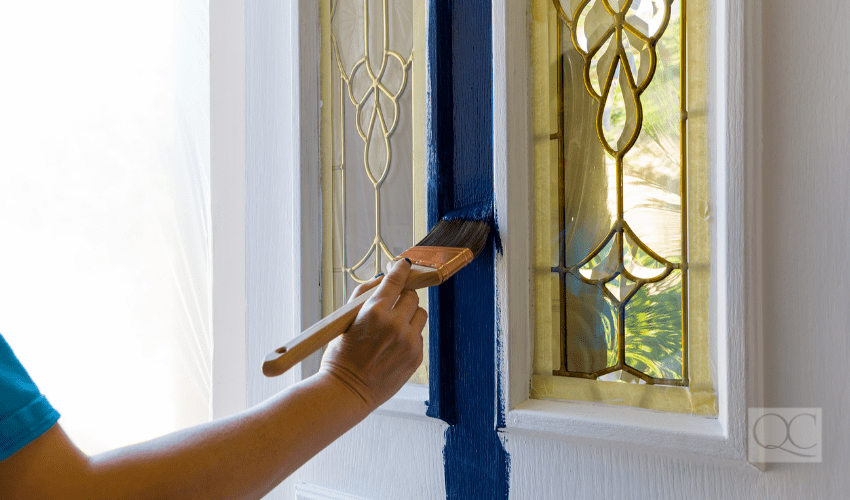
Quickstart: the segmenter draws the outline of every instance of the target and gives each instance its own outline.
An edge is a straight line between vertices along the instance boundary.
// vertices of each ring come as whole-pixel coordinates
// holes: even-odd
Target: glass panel
[[[567,265],[576,264],[604,239],[613,223],[616,212],[616,187],[614,162],[610,161],[596,134],[594,125],[598,104],[585,89],[583,73],[584,61],[568,37],[562,37],[561,49],[564,60],[562,72],[564,134],[570,139],[563,141],[564,163],[575,167],[565,172],[566,178],[563,184],[564,214],[564,260]]]
[[[392,164],[381,192],[381,218],[383,226],[382,232],[386,235],[384,241],[391,254],[398,255],[406,250],[416,243],[413,239],[413,202],[411,194],[413,189],[412,182],[412,91],[409,89],[399,97],[397,110],[398,120],[396,128],[390,140],[390,148],[392,155]]]
[[[537,295],[536,319],[537,324],[552,325],[558,325],[541,330],[541,335],[537,337],[534,346],[534,362],[535,366],[543,367],[540,371],[549,373],[562,367],[563,362],[562,351],[562,345],[563,337],[560,326],[561,318],[560,279],[559,275],[547,271],[539,273],[535,283],[544,291]]]
[[[685,0],[530,0],[530,32],[534,119],[534,259],[535,335],[530,397],[599,402],[702,415],[717,415],[717,402],[712,379],[708,324],[712,217],[710,199],[708,142],[711,136],[708,120],[710,15],[710,0],[687,0],[688,10],[695,13],[685,21]],[[596,294],[615,332],[606,351],[607,367],[600,370],[586,361],[594,351],[590,326],[601,314],[569,292],[572,282]],[[637,359],[647,349],[654,352],[650,364]],[[628,121],[637,109],[639,130]],[[617,351],[619,334],[623,336],[623,352]],[[628,5],[630,10],[620,17],[616,11]],[[681,37],[687,25],[688,41]]]
[[[586,284],[570,276],[566,276],[566,301],[567,305],[566,328],[566,368],[568,372],[593,373],[601,370],[616,363],[617,347],[617,313],[616,308],[598,287]]]
[[[343,243],[336,246],[335,268],[343,270],[349,275],[345,286],[347,290],[381,272],[389,260],[413,245],[412,162],[412,100],[410,87],[413,38],[412,2],[381,0],[338,0],[333,2],[331,15],[332,79],[340,83],[334,86],[333,123],[335,142],[333,146],[334,168],[341,173],[334,180],[334,236]]]
[[[605,284],[608,291],[614,298],[617,302],[622,303],[626,301],[630,294],[634,291],[637,284],[636,282],[629,279],[623,275],[620,275],[607,283]]]
[[[681,220],[681,156],[680,47],[680,33],[679,2],[673,2],[671,9],[671,20],[656,48],[658,56],[656,69],[650,84],[641,97],[643,112],[642,129],[637,141],[624,160],[624,217],[637,236],[650,248],[662,257],[677,263],[681,260],[682,225]],[[652,3],[646,0],[640,3],[641,7]],[[638,12],[647,12],[643,7]],[[651,19],[657,22],[658,15]]]
[[[639,279],[652,280],[662,277],[662,274],[668,269],[665,265],[650,255],[636,242],[634,238],[627,234],[625,239],[624,258],[624,268],[626,272]]]
[[[625,326],[625,356],[627,365],[654,378],[681,380],[683,343],[682,332],[682,287],[681,272],[677,270],[665,279],[657,283],[647,284],[640,288],[626,305]]]
[[[680,346],[678,375],[671,375],[668,360],[651,356],[670,356],[665,350],[645,352],[643,343],[620,351],[612,347],[606,352],[614,354],[606,365],[591,359],[590,353],[600,350],[599,338],[609,339],[606,348],[629,326],[632,340],[657,335],[656,328],[628,316],[638,314],[645,318],[657,304],[646,297],[648,293],[657,293],[661,283],[673,270],[681,268],[686,223],[681,211],[683,163],[681,147],[683,110],[680,82],[681,54],[679,3],[659,0],[630,1],[594,0],[566,6],[559,0],[554,0],[560,55],[557,86],[559,114],[557,139],[560,147],[558,183],[562,191],[559,221],[559,261],[551,270],[562,276],[562,318],[564,362],[556,374],[569,375],[620,370],[642,378],[646,383],[684,381]],[[685,271],[677,271],[679,328],[678,343],[682,345],[682,285]],[[572,289],[574,284],[590,285],[597,300],[589,300],[583,289],[579,300]],[[608,325],[609,329],[603,336],[597,327],[589,336],[587,325]],[[615,316],[621,314],[616,323],[598,320]],[[640,364],[639,372],[628,364],[631,359]]]
[[[610,239],[604,247],[600,251],[595,253],[593,258],[584,265],[579,270],[580,275],[588,280],[597,280],[606,281],[612,278],[616,275],[619,266],[618,257],[619,253],[615,248],[615,243],[619,236],[615,234],[615,237]]]

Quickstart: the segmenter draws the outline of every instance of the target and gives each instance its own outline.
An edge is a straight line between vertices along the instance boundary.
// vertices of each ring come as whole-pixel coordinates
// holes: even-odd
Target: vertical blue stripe
[[[497,403],[494,253],[492,241],[477,259],[445,284],[429,291],[430,315],[430,400],[428,414],[450,424],[445,437],[444,458],[447,498],[467,500],[508,498],[509,458],[495,430],[495,423],[504,420],[502,405]],[[432,226],[447,212],[482,203],[493,203],[492,66],[491,6],[489,0],[431,0],[428,37],[428,222]]]
[[[452,120],[453,113],[451,39],[451,13],[445,0],[431,0],[429,7],[428,52],[427,63],[428,80],[426,101],[427,113],[426,133],[427,155],[427,213],[429,227],[433,227],[443,215],[451,211],[454,200],[452,186],[453,143]],[[443,420],[452,426],[456,421],[454,385],[450,383],[454,372],[454,357],[447,354],[454,344],[453,339],[451,300],[441,298],[450,296],[449,291],[454,283],[454,279],[438,287],[429,288],[429,402],[428,415]]]

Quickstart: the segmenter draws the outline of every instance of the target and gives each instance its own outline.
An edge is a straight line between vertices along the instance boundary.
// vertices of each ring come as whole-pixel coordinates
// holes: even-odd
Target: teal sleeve
[[[0,460],[4,460],[44,433],[58,421],[60,415],[40,392],[3,337],[0,334]]]

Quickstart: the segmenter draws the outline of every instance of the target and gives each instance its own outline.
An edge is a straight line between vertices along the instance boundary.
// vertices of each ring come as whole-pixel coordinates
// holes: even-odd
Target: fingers
[[[358,285],[353,291],[348,301],[349,302],[358,296],[379,285],[382,281],[384,274],[385,273],[381,273],[368,282]]]
[[[422,332],[428,317],[427,312],[422,308],[417,307],[411,320],[409,328],[412,338],[410,346],[413,350],[413,354],[410,358],[411,363],[410,367],[414,372],[421,364],[425,354],[423,348],[424,341]]]
[[[388,307],[392,307],[401,293],[406,283],[410,272],[411,264],[408,259],[398,261],[398,262],[386,275],[371,300],[374,300],[378,303],[382,303]]]
[[[426,311],[422,308],[418,307],[415,312],[410,322],[411,327],[416,331],[421,333],[427,321],[428,315]]]
[[[403,290],[401,294],[392,309],[400,315],[399,321],[403,324],[408,324],[411,320],[419,304],[419,296],[415,291],[409,290]]]

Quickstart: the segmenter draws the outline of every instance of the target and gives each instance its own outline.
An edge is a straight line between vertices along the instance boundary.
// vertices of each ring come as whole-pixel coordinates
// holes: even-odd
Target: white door
[[[847,488],[848,436],[840,373],[846,372],[848,317],[835,301],[850,292],[838,279],[829,293],[805,272],[807,262],[841,274],[847,267],[839,252],[847,231],[841,208],[847,195],[846,169],[837,166],[849,151],[830,131],[841,130],[849,101],[832,90],[836,82],[846,80],[846,65],[836,65],[829,55],[839,32],[836,23],[820,22],[823,16],[850,18],[847,6],[831,0],[834,9],[814,9],[786,0],[773,3],[763,19],[760,7],[733,0],[711,2],[709,12],[692,16],[709,22],[711,73],[706,77],[711,95],[709,141],[715,188],[705,216],[714,219],[710,360],[719,413],[708,418],[620,406],[565,402],[564,398],[530,399],[533,344],[533,255],[530,205],[535,193],[531,175],[533,152],[529,28],[537,3],[503,2],[429,2],[428,56],[430,81],[427,105],[428,178],[442,189],[425,193],[429,221],[448,211],[493,199],[500,239],[471,269],[429,295],[431,327],[428,385],[413,385],[294,474],[279,490],[282,498],[509,498],[528,499],[569,498],[840,498]],[[747,462],[747,408],[759,406],[823,408],[823,464],[767,464],[764,473]],[[302,91],[302,106],[309,108],[318,96]],[[789,33],[805,33],[807,44],[797,44]],[[797,99],[797,88],[811,88],[807,99]]]

